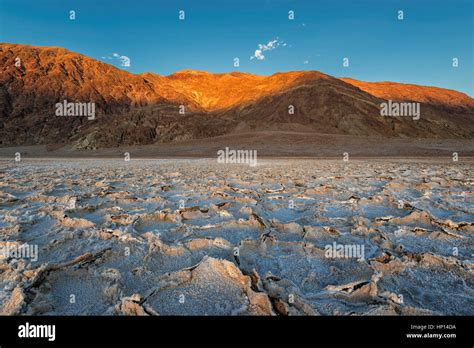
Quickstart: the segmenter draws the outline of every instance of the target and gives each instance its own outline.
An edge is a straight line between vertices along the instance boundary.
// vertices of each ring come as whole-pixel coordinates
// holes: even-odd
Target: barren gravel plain
[[[220,164],[214,159],[164,159],[160,160],[70,159],[0,160],[0,252],[0,315],[67,315],[415,315],[422,314],[474,315],[473,231],[474,225],[473,160],[368,160],[260,159],[255,167],[238,164]]]

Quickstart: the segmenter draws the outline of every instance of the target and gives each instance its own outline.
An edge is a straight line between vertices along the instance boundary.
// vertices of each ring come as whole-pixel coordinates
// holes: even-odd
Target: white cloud
[[[125,67],[129,67],[131,66],[131,62],[130,58],[124,55],[121,55],[117,53],[112,53],[112,55],[110,56],[103,56],[102,59],[115,59],[119,61],[120,62],[120,66]]]
[[[306,60],[302,63],[304,64],[308,64],[309,62],[309,60]]]
[[[264,60],[265,58],[264,54],[263,56],[262,50],[258,49],[259,50],[256,50],[254,54],[250,59],[256,58],[256,59],[260,60]]]
[[[250,60],[256,59],[259,60],[264,60],[266,56],[262,53],[266,51],[271,51],[281,46],[286,46],[286,43],[283,42],[277,38],[277,39],[272,40],[265,44],[258,44],[258,48],[250,58]]]
[[[264,44],[260,44],[258,45],[260,49],[264,51],[268,50],[272,50],[279,46],[279,44],[278,40],[274,39],[276,40],[269,41],[266,45]]]

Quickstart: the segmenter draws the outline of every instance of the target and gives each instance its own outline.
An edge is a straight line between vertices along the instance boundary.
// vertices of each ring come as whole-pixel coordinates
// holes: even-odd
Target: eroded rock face
[[[127,163],[117,160],[28,160],[18,163],[0,161],[0,248],[11,252],[0,256],[0,315],[34,314],[201,315],[404,315],[430,314],[472,315],[474,277],[472,264],[474,221],[471,172],[472,162],[458,163],[394,161],[351,161],[273,160],[259,162],[259,166],[221,165],[211,160],[140,160]],[[37,246],[37,254],[21,254],[24,245]],[[342,255],[336,252],[341,245]]]

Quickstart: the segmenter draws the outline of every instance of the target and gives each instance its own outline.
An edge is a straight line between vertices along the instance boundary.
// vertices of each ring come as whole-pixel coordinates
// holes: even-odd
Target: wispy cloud
[[[129,57],[116,53],[112,53],[112,55],[107,56],[103,56],[102,59],[117,60],[119,61],[121,67],[130,67],[131,65],[131,61]]]
[[[250,60],[256,59],[259,60],[264,60],[265,56],[263,52],[270,51],[271,51],[281,46],[285,47],[287,44],[283,42],[277,38],[277,39],[272,40],[265,44],[258,44],[258,50],[257,48],[252,56],[250,56]]]

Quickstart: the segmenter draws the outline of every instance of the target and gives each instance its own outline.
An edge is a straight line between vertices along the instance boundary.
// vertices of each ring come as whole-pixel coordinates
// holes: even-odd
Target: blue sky
[[[166,75],[182,69],[196,69],[214,72],[240,71],[266,75],[278,72],[296,70],[318,70],[334,76],[346,76],[368,81],[392,81],[430,85],[460,90],[474,97],[474,0],[269,0],[4,0],[0,0],[0,42],[6,42],[63,47],[112,64],[134,73],[151,72]],[[121,66],[123,60],[113,54],[130,58],[130,66]],[[459,58],[459,68],[452,68],[452,57]],[[179,20],[177,12],[181,9],[185,11],[185,21]],[[76,20],[69,20],[69,10],[76,11]],[[397,20],[398,10],[404,10],[404,20]],[[343,57],[349,57],[349,67],[343,67]],[[233,64],[236,57],[240,58],[240,66],[236,69]],[[289,20],[287,13],[294,10],[295,20]],[[261,52],[257,56],[264,59],[250,58],[260,48]]]

